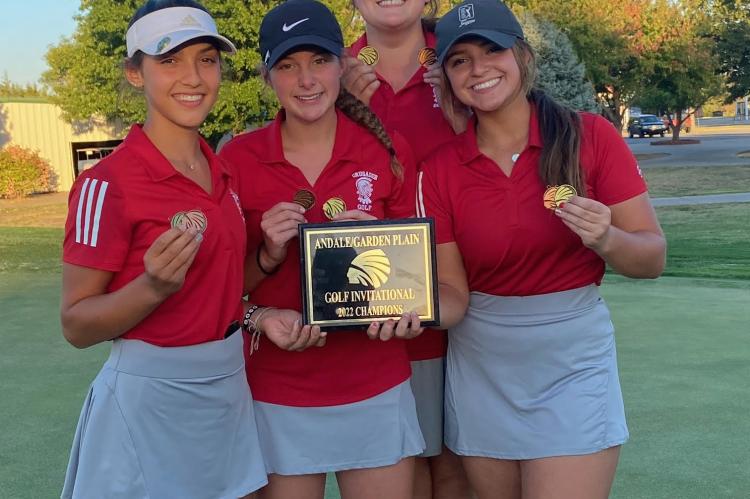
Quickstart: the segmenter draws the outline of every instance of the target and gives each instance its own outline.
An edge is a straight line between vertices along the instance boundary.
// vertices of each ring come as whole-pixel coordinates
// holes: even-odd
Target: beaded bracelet
[[[246,315],[247,324],[246,329],[251,334],[250,349],[250,355],[259,349],[260,339],[262,332],[259,327],[260,321],[263,315],[270,310],[274,309],[276,307],[264,307],[260,308],[255,304],[253,311]],[[254,320],[250,317],[255,313],[257,316]]]
[[[259,307],[259,305],[253,304],[248,309],[245,313],[242,322],[242,328],[249,333],[253,333],[250,328],[251,321],[250,319],[252,315]]]

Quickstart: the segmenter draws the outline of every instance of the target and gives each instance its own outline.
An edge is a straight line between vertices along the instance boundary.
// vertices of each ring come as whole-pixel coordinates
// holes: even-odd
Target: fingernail
[[[564,208],[564,207],[566,203],[564,202],[560,202],[558,205],[560,209]]]
[[[554,211],[556,215],[560,216],[562,213],[562,211],[558,208],[557,207]]]
[[[371,327],[377,327],[378,325],[378,323],[376,322],[372,322],[371,325]]]
[[[201,233],[197,233],[195,236],[195,240],[200,243],[203,239],[203,234]]]

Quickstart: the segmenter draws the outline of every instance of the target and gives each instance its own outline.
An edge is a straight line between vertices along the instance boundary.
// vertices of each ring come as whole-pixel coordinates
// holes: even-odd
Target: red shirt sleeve
[[[589,159],[591,163],[586,173],[591,176],[588,183],[593,192],[591,194],[593,198],[607,205],[613,205],[630,199],[647,191],[647,187],[636,159],[616,128],[605,118],[595,115],[584,115],[584,127],[590,127],[590,131],[585,131],[585,140],[590,140],[593,157]],[[582,145],[582,151],[586,146]]]
[[[403,137],[397,133],[393,133],[393,142],[396,152],[396,156],[402,166],[403,174],[403,180],[395,179],[394,187],[388,200],[385,209],[385,217],[389,219],[412,218],[415,216],[415,211],[414,196],[416,180],[416,166],[411,148]]]
[[[455,241],[452,210],[448,209],[450,202],[448,192],[440,188],[439,174],[440,168],[435,162],[436,155],[432,155],[432,160],[422,164],[418,175],[417,190],[417,206],[418,216],[430,217],[434,218],[436,245]]]
[[[125,204],[125,200],[115,181],[108,180],[95,173],[96,169],[89,174],[84,174],[77,179],[70,193],[63,249],[63,262],[113,272],[122,270],[129,250],[132,231]]]

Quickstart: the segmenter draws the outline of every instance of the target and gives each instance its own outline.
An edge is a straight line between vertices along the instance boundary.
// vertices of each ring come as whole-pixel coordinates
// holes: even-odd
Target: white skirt
[[[418,455],[423,451],[425,446],[417,419],[414,399],[408,380],[382,393],[363,401],[342,405],[319,407],[296,407],[254,401],[261,447],[268,472],[283,475],[298,475],[333,472],[352,469],[371,468],[392,465],[407,457]]]
[[[471,292],[469,310],[460,324],[450,329],[446,376],[446,446],[459,455],[521,460],[558,456],[590,454],[624,443],[628,435],[617,367],[614,331],[608,310],[596,286],[591,286],[550,294],[521,297],[503,297]]]
[[[62,498],[108,498],[139,499],[152,498],[237,499],[267,484],[266,472],[261,455],[251,398],[245,375],[241,333],[235,332],[228,339],[184,347],[162,348],[137,340],[114,340],[109,358],[91,386],[79,419],[62,494]]]

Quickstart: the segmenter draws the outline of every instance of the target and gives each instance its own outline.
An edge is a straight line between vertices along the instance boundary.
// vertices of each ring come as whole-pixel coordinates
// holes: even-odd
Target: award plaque
[[[400,319],[403,314],[412,311],[418,312],[422,326],[439,325],[434,234],[433,219],[416,218],[412,219],[338,222],[322,224],[299,224],[301,266],[303,317],[304,324],[317,325],[327,330],[346,327],[367,326],[374,321],[382,322],[388,319]]]

